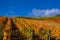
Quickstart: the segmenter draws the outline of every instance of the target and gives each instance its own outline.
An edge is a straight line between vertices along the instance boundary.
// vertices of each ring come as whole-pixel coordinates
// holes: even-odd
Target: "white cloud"
[[[59,14],[60,14],[60,9],[56,9],[54,8],[52,9],[47,9],[43,10],[39,9],[32,9],[31,15],[32,14],[34,16],[53,16]]]
[[[58,9],[53,9],[49,10],[46,10],[45,12],[45,16],[50,16],[60,14],[60,10]]]

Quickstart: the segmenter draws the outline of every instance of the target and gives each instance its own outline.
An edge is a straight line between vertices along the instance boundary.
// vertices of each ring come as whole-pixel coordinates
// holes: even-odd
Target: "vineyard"
[[[18,17],[14,18],[4,17],[0,17],[0,40],[60,40],[60,20],[58,19],[51,20],[53,19],[49,20],[43,20],[37,19],[39,20],[35,19],[33,19],[29,18],[31,19],[27,18],[23,18],[25,17],[19,18],[21,17],[16,18]]]

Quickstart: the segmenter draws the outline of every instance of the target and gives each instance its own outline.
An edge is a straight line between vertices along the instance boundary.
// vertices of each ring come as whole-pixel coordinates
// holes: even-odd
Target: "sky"
[[[0,0],[0,16],[4,16],[13,17],[19,16],[24,17],[32,17],[30,16],[38,17],[51,16],[56,16],[54,15],[60,14],[60,0]]]

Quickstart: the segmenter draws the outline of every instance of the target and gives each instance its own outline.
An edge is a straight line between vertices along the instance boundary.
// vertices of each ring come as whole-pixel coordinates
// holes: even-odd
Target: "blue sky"
[[[44,16],[53,16],[59,14],[60,14],[60,0],[0,0],[0,16],[7,16],[11,17],[16,16],[25,16],[27,17],[34,16],[38,17],[41,16],[39,17]]]

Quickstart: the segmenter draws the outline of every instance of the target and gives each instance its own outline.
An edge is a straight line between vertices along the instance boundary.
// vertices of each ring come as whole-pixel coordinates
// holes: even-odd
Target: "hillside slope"
[[[50,40],[54,39],[52,40],[57,39],[55,40],[60,39],[60,19],[52,19],[50,20],[46,19],[42,20],[38,19],[39,20],[35,19],[34,19],[22,17],[18,18],[20,17],[16,18],[12,18],[4,17],[0,17],[0,40],[42,40],[40,39],[45,40],[49,40],[50,38]]]

